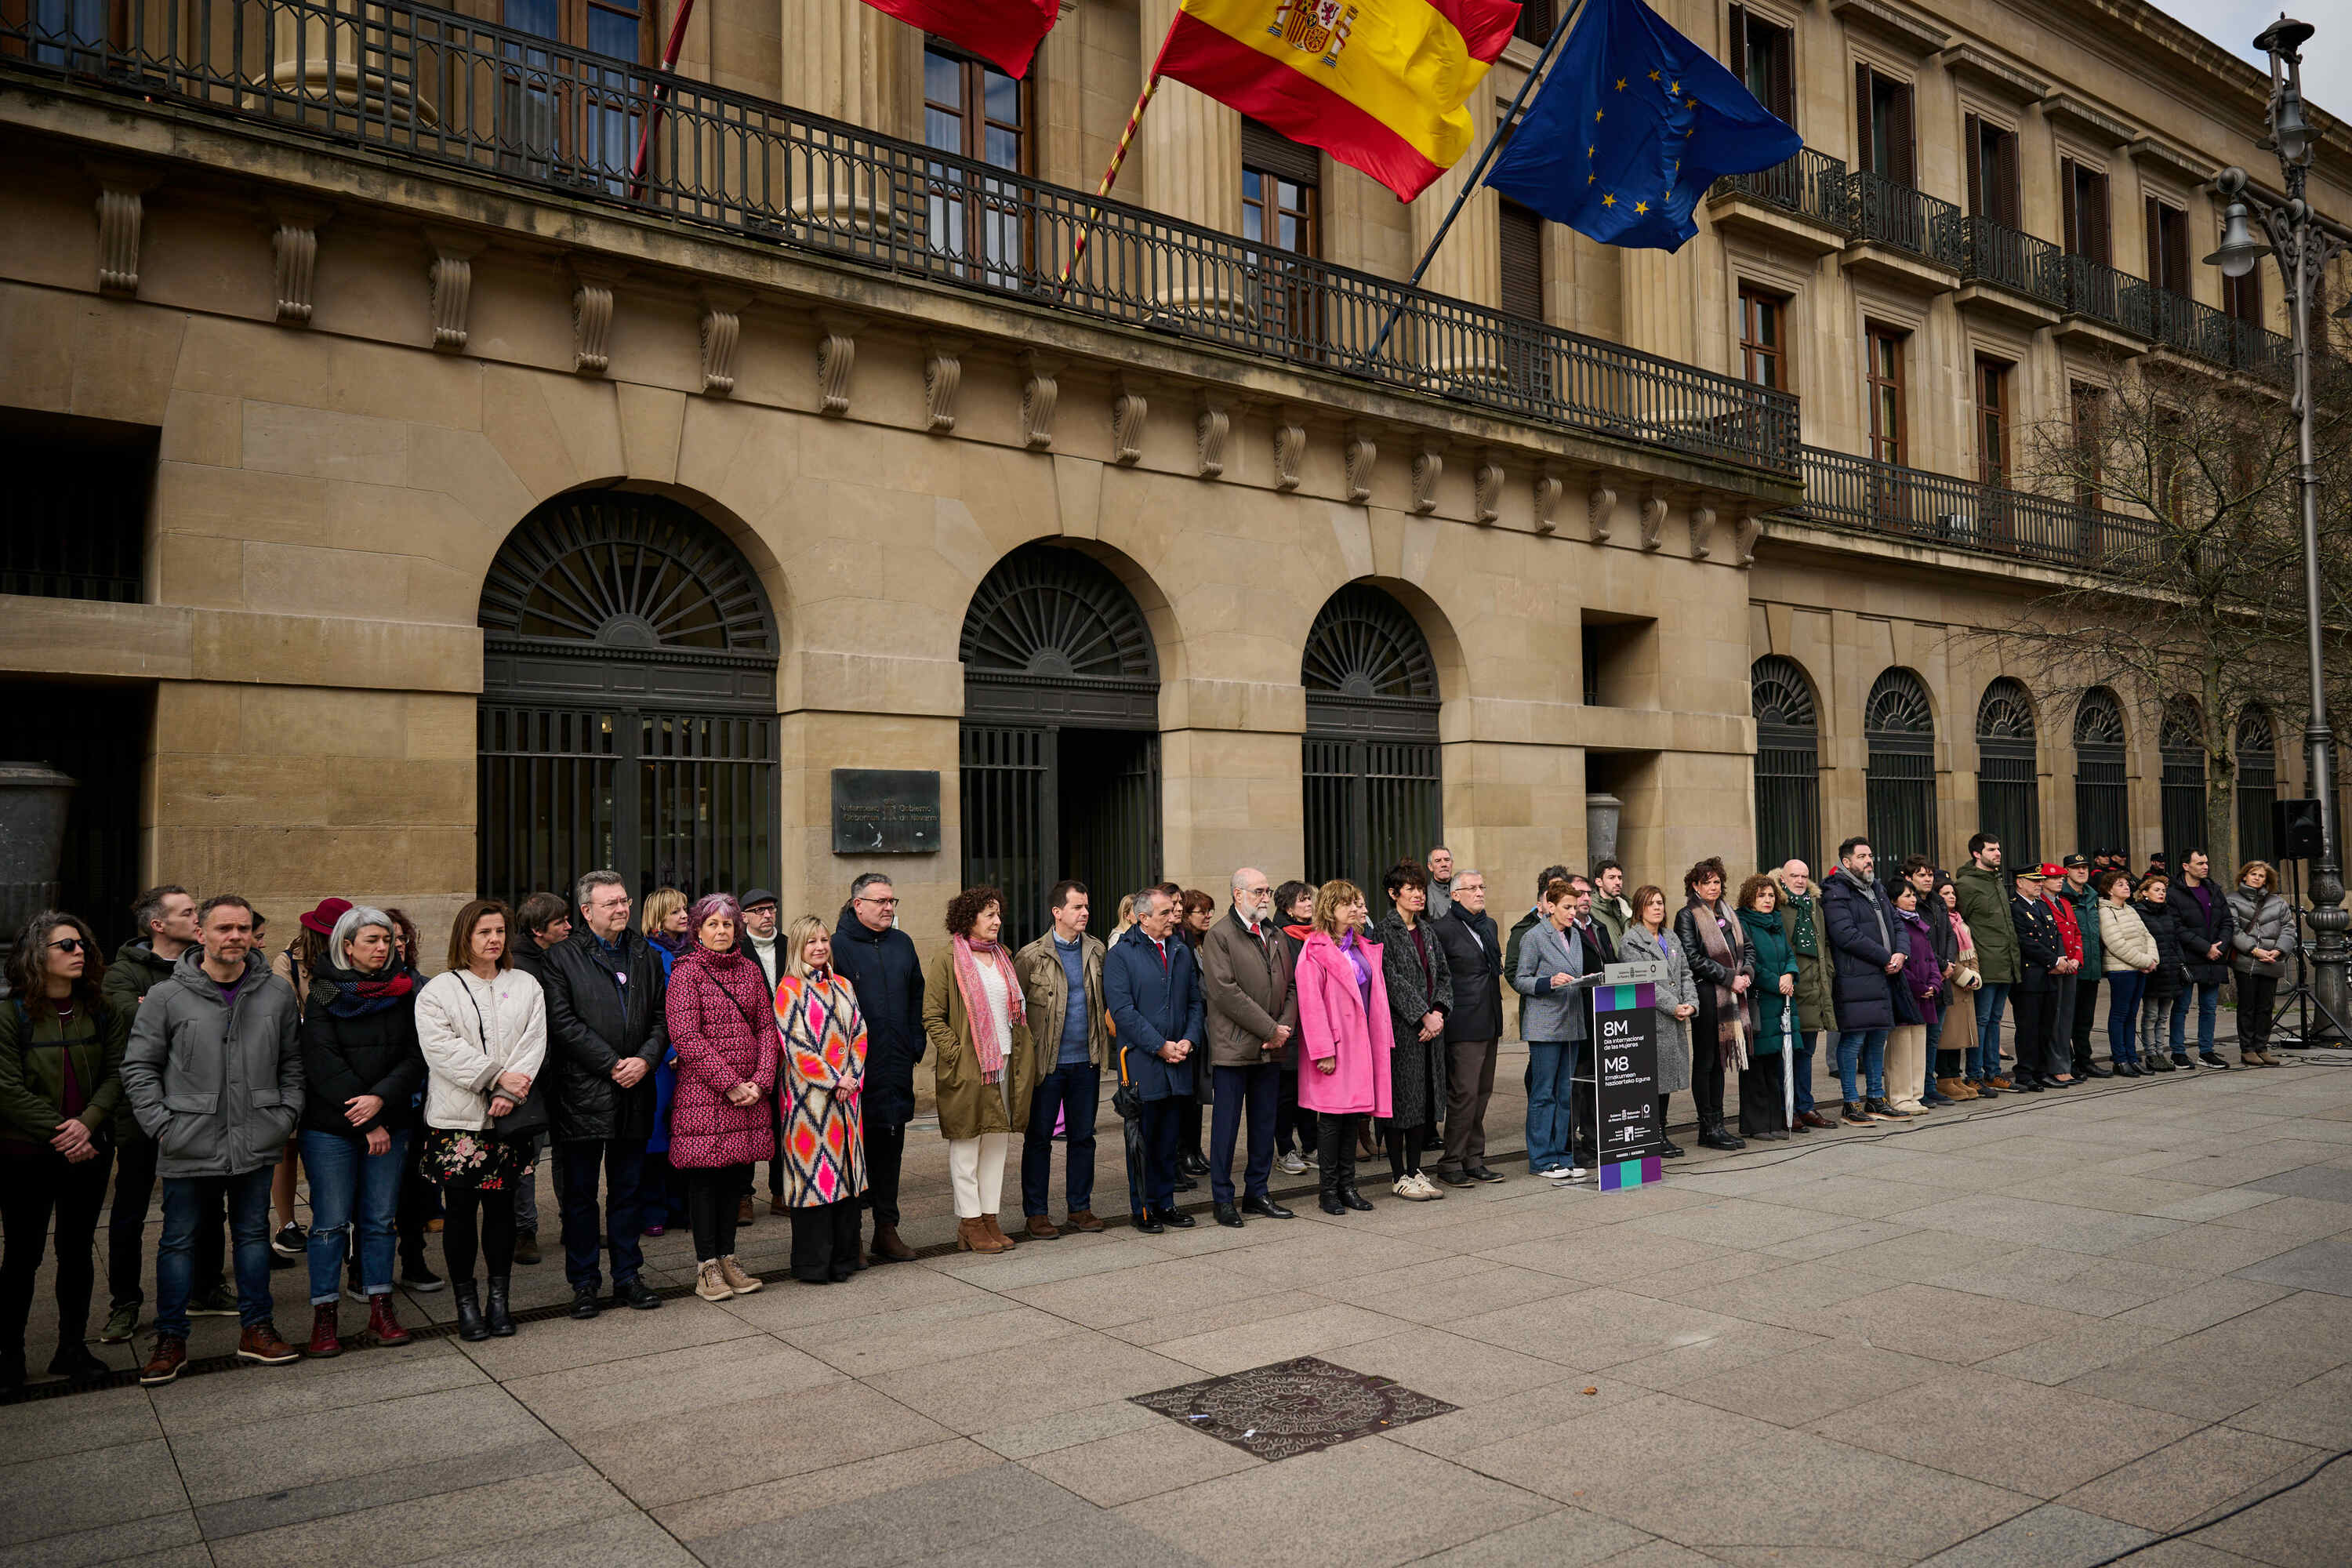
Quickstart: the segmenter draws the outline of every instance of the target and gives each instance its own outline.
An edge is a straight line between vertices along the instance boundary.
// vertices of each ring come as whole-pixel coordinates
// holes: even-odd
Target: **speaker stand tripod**
[[[2328,1013],[2311,985],[2308,937],[2304,925],[2305,909],[2302,897],[2300,861],[2284,862],[2290,909],[2296,921],[2299,939],[2294,956],[2295,982],[2291,991],[2278,997],[2274,1005],[2273,1043],[2286,1046],[2322,1046],[2338,1049],[2352,1048],[2352,1030],[2347,1030],[2344,1021]],[[2312,1013],[2316,1009],[2326,1027],[2316,1038],[2312,1030]],[[2292,1008],[2298,1021],[2291,1033],[2279,1027]]]

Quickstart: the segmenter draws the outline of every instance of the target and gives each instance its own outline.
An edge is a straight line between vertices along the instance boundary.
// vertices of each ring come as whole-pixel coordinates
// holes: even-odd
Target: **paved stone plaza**
[[[2092,1563],[2288,1484],[2352,1441],[2352,1058],[2321,1052],[2284,1071],[2209,1073],[2001,1100],[1878,1135],[1838,1132],[1678,1163],[1662,1186],[1623,1195],[1553,1190],[1528,1177],[1417,1205],[1376,1190],[1377,1213],[1221,1228],[1062,1238],[992,1259],[938,1252],[826,1289],[781,1282],[722,1306],[674,1299],[660,1312],[526,1322],[519,1337],[468,1347],[447,1336],[279,1370],[242,1368],[0,1408],[0,1563],[271,1566],[464,1560],[487,1565],[1044,1563],[1398,1564]],[[1213,1436],[1133,1397],[1311,1355],[1366,1397],[1455,1407],[1278,1460]],[[2128,1561],[2137,1568],[2344,1564],[2352,1550],[2352,1459],[2287,1495]],[[910,1239],[937,1244],[951,1231],[937,1145],[910,1143]],[[762,1206],[743,1260],[780,1274],[787,1228]],[[556,1258],[518,1273],[518,1306],[553,1305],[563,1286]],[[658,1285],[688,1281],[690,1247],[678,1232],[648,1244]],[[234,1321],[199,1320],[190,1352],[202,1363],[232,1346]],[[275,1275],[282,1328],[307,1324],[298,1269]],[[1115,1125],[1106,1110],[1101,1210],[1120,1209]],[[37,1303],[33,1364],[51,1348]],[[446,1292],[407,1309],[446,1318]]]

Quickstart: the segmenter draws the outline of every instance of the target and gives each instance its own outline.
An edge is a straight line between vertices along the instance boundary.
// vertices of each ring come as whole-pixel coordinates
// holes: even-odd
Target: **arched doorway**
[[[1996,678],[1981,697],[1977,721],[1979,761],[1979,830],[2002,843],[2004,869],[2012,873],[2018,866],[2040,862],[2036,725],[2032,699],[2022,684],[2011,678]]]
[[[1359,582],[1343,587],[1326,602],[1311,626],[1302,658],[1301,679],[1307,694],[1307,725],[1302,752],[1306,879],[1318,883],[1339,878],[1353,880],[1378,904],[1381,878],[1398,859],[1420,858],[1442,838],[1443,813],[1438,683],[1428,641],[1406,608],[1387,591]]]
[[[2204,720],[2200,707],[2191,698],[2177,697],[2166,701],[2159,729],[2161,826],[2168,867],[2178,872],[2181,855],[2190,848],[2203,848],[2211,853],[2206,820],[2207,754],[2204,741]]]
[[[2240,862],[2259,859],[2276,865],[2278,846],[2273,836],[2273,806],[2277,797],[2274,732],[2268,710],[2252,704],[2241,711],[2235,736],[2236,772],[2235,776]],[[2216,866],[2216,876],[2231,876],[2231,887],[2235,885],[2233,874]]]
[[[568,892],[579,874],[607,866],[620,872],[635,896],[665,884],[698,897],[776,878],[777,633],[767,600],[748,561],[714,526],[681,503],[659,496],[601,490],[561,497],[536,509],[509,535],[490,566],[479,604],[485,662],[478,731],[478,858],[480,892],[514,903],[536,889]]]
[[[1759,735],[1754,774],[1758,866],[1775,867],[1798,858],[1818,866],[1820,843],[1819,726],[1817,707],[1810,680],[1796,661],[1778,655],[1760,658],[1751,666],[1751,701]]]
[[[2076,753],[2076,848],[2084,854],[2129,849],[2126,737],[2122,704],[2111,689],[2095,687],[2085,692],[2076,707],[2073,741]]]
[[[1049,889],[1065,877],[1087,883],[1106,931],[1118,898],[1158,874],[1160,852],[1158,677],[1154,642],[1134,595],[1098,560],[1067,546],[1035,542],[1008,553],[982,581],[969,606],[959,642],[966,688],[960,752],[961,826],[964,884],[997,886],[1006,893],[1006,940],[1024,943],[1045,929]]]
[[[1878,865],[1891,868],[1911,854],[1920,854],[1938,862],[1933,713],[1925,684],[1909,669],[1897,668],[1885,670],[1874,683],[1864,708],[1866,829]]]

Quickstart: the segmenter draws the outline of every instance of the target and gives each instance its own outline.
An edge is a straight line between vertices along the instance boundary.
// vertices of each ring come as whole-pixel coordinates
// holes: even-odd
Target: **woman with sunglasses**
[[[110,1370],[83,1344],[95,1276],[93,1242],[110,1171],[105,1135],[122,1093],[120,1070],[131,1020],[127,1010],[110,1007],[101,999],[102,963],[89,929],[76,916],[51,910],[36,915],[19,934],[7,965],[12,1000],[0,1004],[0,1232],[5,1232],[5,1252],[0,1254],[0,1396],[17,1392],[26,1382],[25,1335],[37,1271],[55,1213],[58,1342],[47,1371],[79,1381],[102,1376]]]

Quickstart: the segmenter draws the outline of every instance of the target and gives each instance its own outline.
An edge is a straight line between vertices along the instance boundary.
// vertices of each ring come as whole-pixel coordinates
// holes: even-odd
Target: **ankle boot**
[[[490,1336],[478,1303],[477,1284],[473,1281],[452,1281],[453,1302],[457,1311],[458,1338],[468,1342],[480,1342]]]
[[[1357,1186],[1358,1157],[1354,1143],[1343,1140],[1339,1159],[1339,1188],[1341,1201],[1348,1209],[1367,1213],[1374,1206],[1362,1196]]]
[[[370,1298],[371,1309],[367,1332],[378,1346],[399,1346],[411,1342],[412,1336],[398,1321],[389,1294],[378,1294]]]
[[[1704,1122],[1696,1142],[1701,1147],[1719,1151],[1736,1151],[1746,1148],[1745,1141],[1732,1135],[1720,1120],[1717,1119]]]
[[[310,1357],[324,1359],[340,1355],[342,1350],[339,1336],[338,1308],[335,1302],[314,1305],[312,1331],[304,1353]]]
[[[1317,1148],[1320,1209],[1328,1215],[1342,1215],[1349,1211],[1340,1195],[1340,1140],[1336,1118],[1324,1117],[1318,1128]]]
[[[510,1313],[509,1303],[509,1276],[489,1276],[487,1279],[487,1299],[484,1316],[488,1333],[497,1337],[512,1337],[517,1331],[517,1326]]]

